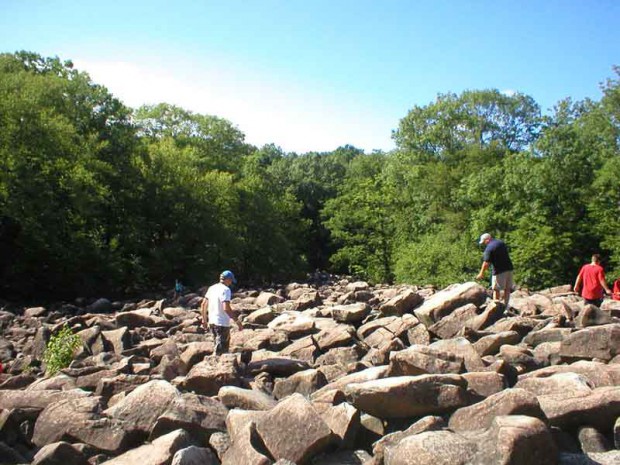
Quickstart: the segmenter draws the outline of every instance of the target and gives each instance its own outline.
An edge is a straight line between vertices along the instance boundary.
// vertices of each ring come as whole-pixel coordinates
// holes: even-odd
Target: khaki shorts
[[[497,275],[492,275],[492,286],[493,290],[512,290],[513,284],[513,274],[511,270],[507,271],[501,273]]]

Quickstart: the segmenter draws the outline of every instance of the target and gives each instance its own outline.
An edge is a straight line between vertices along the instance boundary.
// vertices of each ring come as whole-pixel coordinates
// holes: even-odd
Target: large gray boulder
[[[470,402],[470,397],[467,391],[467,383],[460,375],[421,375],[419,376],[405,376],[393,377],[349,385],[345,387],[344,393],[349,403],[362,411],[383,419],[416,417],[446,413],[466,405]]]
[[[606,432],[611,430],[620,413],[620,386],[593,389],[590,393],[585,392],[563,393],[537,396],[542,409],[551,425],[563,429],[575,428],[582,425],[589,425]]]
[[[85,398],[61,400],[46,407],[38,417],[34,428],[32,442],[39,447],[62,441],[78,441],[89,445],[112,454],[117,454],[138,444],[145,437],[134,431],[130,425],[121,420],[101,416],[102,399],[98,397],[85,397]]]
[[[473,304],[467,304],[456,309],[450,314],[442,318],[428,328],[430,332],[443,339],[448,339],[453,337],[472,320],[478,315],[479,311],[478,307]]]
[[[473,281],[449,287],[435,294],[429,298],[420,306],[413,311],[416,316],[427,328],[431,326],[442,318],[450,314],[455,310],[460,307],[467,304],[472,304],[476,306],[481,306],[487,298],[486,289]]]
[[[219,465],[219,461],[215,455],[210,449],[205,447],[190,446],[186,448],[178,450],[174,455],[172,459],[171,465]]]
[[[334,441],[333,433],[329,427],[323,420],[309,401],[299,394],[293,394],[281,402],[256,421],[256,430],[266,448],[274,459],[287,459],[301,465],[308,462],[311,457],[327,449]]]
[[[534,331],[530,332],[523,340],[524,343],[530,346],[535,347],[543,343],[554,342],[561,342],[573,332],[572,328],[561,328],[557,327],[555,328],[551,328]]]
[[[620,385],[620,364],[606,364],[599,362],[582,360],[568,365],[560,365],[542,368],[519,376],[519,380],[534,378],[543,378],[552,376],[559,373],[575,373],[584,376],[594,388]]]
[[[327,384],[327,380],[323,372],[316,369],[311,369],[296,373],[286,378],[279,379],[275,380],[273,394],[276,399],[281,399],[294,393],[298,393],[308,397],[314,392]]]
[[[413,345],[403,351],[393,352],[389,355],[390,365],[389,376],[419,375],[424,374],[460,374],[464,369],[464,365],[463,358],[447,352],[432,347],[420,345]]]
[[[257,449],[257,444],[258,436],[256,430],[256,426],[254,421],[249,421],[240,426],[235,435],[231,445],[224,453],[221,458],[221,465],[238,465],[242,464],[253,465],[270,465],[274,462],[267,456],[265,451]]]
[[[75,400],[92,395],[89,392],[78,389],[73,389],[64,391],[58,390],[46,390],[0,390],[0,408],[5,409],[26,409],[39,412],[51,404],[64,400]]]
[[[545,420],[545,416],[535,396],[529,392],[522,389],[507,389],[496,394],[490,396],[478,403],[470,406],[461,408],[454,413],[450,418],[449,425],[450,429],[456,432],[460,432],[486,429],[490,427],[495,417],[506,415],[525,415]]]
[[[380,464],[384,462],[385,449],[395,446],[406,437],[422,433],[428,431],[436,431],[444,429],[446,425],[442,417],[436,416],[426,416],[421,419],[410,426],[405,430],[387,434],[373,444],[373,448],[372,450],[374,459],[373,464],[378,463]]]
[[[322,418],[331,430],[336,438],[339,447],[345,449],[349,449],[353,448],[355,439],[361,423],[360,419],[361,415],[358,409],[348,403],[344,402],[335,406],[330,406],[320,414]]]
[[[520,415],[512,415],[510,416],[499,416],[495,417],[487,431],[480,435],[471,437],[472,440],[476,442],[478,450],[471,460],[471,464],[482,465],[556,465],[558,461],[558,452],[550,431],[542,420],[533,417]]]
[[[609,361],[618,355],[620,350],[620,323],[590,327],[574,332],[562,341],[560,349],[560,354],[563,358],[570,359],[592,359],[597,358],[605,361]]]
[[[193,366],[186,376],[181,385],[184,390],[192,391],[199,394],[210,396],[216,395],[221,387],[226,385],[239,386],[241,383],[241,375],[238,363],[236,357],[231,354],[225,354],[220,357],[214,356],[208,356],[202,361]]]
[[[173,386],[169,382],[161,380],[153,380],[137,388],[130,393],[123,399],[113,406],[109,408],[104,412],[108,417],[120,420],[129,425],[131,429],[142,433],[148,435],[157,420],[168,408],[173,401],[181,396],[181,393]]]
[[[410,289],[407,289],[380,306],[379,311],[385,315],[402,315],[405,313],[409,313],[423,301],[423,297],[416,292]]]
[[[245,410],[268,410],[275,406],[277,402],[274,398],[263,392],[255,390],[242,388],[234,386],[223,386],[218,393],[218,397],[223,404],[229,408],[239,408]]]
[[[474,348],[481,357],[488,355],[494,355],[498,353],[502,345],[511,345],[518,344],[522,337],[515,331],[504,331],[498,333],[492,334],[481,338],[473,344]]]
[[[332,316],[335,321],[343,323],[350,323],[354,324],[360,322],[367,316],[371,309],[368,304],[362,302],[345,305],[340,305],[332,307]]]
[[[150,440],[179,429],[183,429],[199,440],[204,441],[210,437],[213,433],[226,430],[225,421],[229,411],[222,403],[215,399],[205,396],[187,392],[178,397],[175,397],[162,414],[158,416],[150,432]]]
[[[575,319],[575,326],[578,328],[582,328],[610,324],[614,322],[610,313],[602,310],[598,307],[593,305],[585,305],[578,315]]]
[[[85,455],[78,449],[68,442],[60,441],[42,447],[36,454],[31,465],[88,465],[89,463]]]
[[[558,373],[548,377],[533,377],[520,379],[516,384],[515,388],[527,390],[536,396],[547,395],[564,395],[568,397],[582,394],[589,395],[592,391],[593,385],[585,376],[572,372],[567,372],[563,373]]]
[[[103,463],[102,465],[134,465],[138,464],[153,465],[166,465],[170,464],[176,452],[192,445],[191,437],[184,430],[177,430],[155,439],[152,443],[140,446]]]
[[[451,431],[428,431],[406,437],[391,447],[386,447],[384,461],[385,465],[471,465],[470,460],[476,452],[476,444],[461,436]]]

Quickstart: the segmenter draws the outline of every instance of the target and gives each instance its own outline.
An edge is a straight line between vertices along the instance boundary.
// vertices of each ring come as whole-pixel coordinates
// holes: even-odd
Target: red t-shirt
[[[612,290],[613,294],[612,299],[620,301],[620,279],[617,279],[614,283]]]
[[[581,296],[585,299],[594,300],[604,298],[603,288],[600,282],[605,280],[605,274],[602,266],[594,264],[586,264],[581,269],[579,273],[582,279],[582,285]]]

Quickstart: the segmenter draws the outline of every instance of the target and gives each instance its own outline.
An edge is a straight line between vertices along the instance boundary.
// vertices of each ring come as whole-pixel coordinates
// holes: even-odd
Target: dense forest
[[[0,293],[3,298],[64,297],[135,294],[150,289],[171,288],[176,277],[193,286],[212,281],[223,267],[234,269],[244,283],[265,283],[299,278],[316,269],[350,274],[368,281],[439,285],[473,279],[480,266],[481,252],[476,239],[483,231],[505,240],[511,249],[517,284],[534,289],[573,281],[579,267],[594,251],[602,254],[609,279],[620,275],[620,68],[603,84],[601,101],[560,101],[547,116],[527,94],[506,95],[494,89],[441,94],[426,106],[414,106],[394,127],[394,151],[366,153],[350,145],[325,153],[285,153],[277,145],[251,146],[233,123],[216,116],[199,114],[165,103],[131,110],[69,61],[21,52],[0,55]]]

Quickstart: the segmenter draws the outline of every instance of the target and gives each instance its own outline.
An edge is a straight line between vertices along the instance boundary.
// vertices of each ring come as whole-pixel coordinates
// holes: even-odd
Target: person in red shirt
[[[606,282],[603,268],[600,264],[600,254],[593,254],[591,263],[583,266],[579,273],[574,286],[574,291],[578,293],[581,288],[581,295],[585,300],[586,304],[592,304],[598,307],[602,304],[604,295],[603,291],[612,294]]]
[[[620,301],[620,279],[616,279],[616,280],[613,285],[612,291],[613,291],[612,299],[615,300]]]

